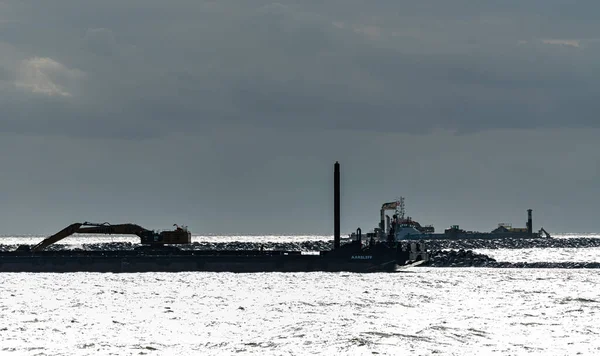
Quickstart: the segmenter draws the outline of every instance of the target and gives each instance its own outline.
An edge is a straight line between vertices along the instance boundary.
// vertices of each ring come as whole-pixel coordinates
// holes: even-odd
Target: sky
[[[381,204],[405,196],[408,214],[423,224],[433,224],[438,232],[455,223],[468,230],[491,231],[499,222],[525,227],[526,209],[533,208],[534,230],[542,226],[550,232],[600,232],[596,209],[599,195],[600,71],[599,1],[520,0],[495,1],[393,0],[268,1],[106,0],[101,2],[4,0],[0,6],[0,234],[50,234],[73,222],[133,222],[151,229],[168,229],[175,223],[188,225],[194,234],[333,234],[333,163],[340,161],[342,178],[342,233],[377,226]]]

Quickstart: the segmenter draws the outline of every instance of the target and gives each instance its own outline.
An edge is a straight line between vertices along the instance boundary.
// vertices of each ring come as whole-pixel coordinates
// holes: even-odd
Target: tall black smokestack
[[[334,168],[334,249],[338,249],[340,246],[340,164],[336,161]]]
[[[529,235],[533,235],[532,220],[532,209],[528,209],[527,211],[528,213],[527,230],[527,231]]]

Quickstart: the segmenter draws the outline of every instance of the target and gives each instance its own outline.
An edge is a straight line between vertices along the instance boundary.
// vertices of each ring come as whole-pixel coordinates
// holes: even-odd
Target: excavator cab
[[[150,245],[179,244],[191,244],[191,232],[186,229],[180,228],[182,227],[178,227],[174,230],[157,232],[155,231],[147,231],[139,235],[141,244]]]

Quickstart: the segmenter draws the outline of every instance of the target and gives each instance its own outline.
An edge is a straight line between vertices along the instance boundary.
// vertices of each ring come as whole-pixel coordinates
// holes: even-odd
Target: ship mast
[[[396,210],[396,215],[397,215],[399,220],[402,221],[405,219],[405,198],[403,197],[401,197],[397,199]]]

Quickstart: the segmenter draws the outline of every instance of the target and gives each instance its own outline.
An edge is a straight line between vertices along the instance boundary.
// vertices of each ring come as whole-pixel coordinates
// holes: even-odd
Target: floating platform
[[[114,273],[153,272],[188,272],[195,271],[218,272],[307,272],[317,271],[332,272],[394,272],[397,268],[428,259],[428,253],[421,245],[412,244],[393,248],[380,244],[364,248],[356,243],[344,244],[337,250],[309,254],[296,251],[226,250],[182,250],[160,249],[140,251],[73,251],[67,250],[38,252],[34,254],[23,251],[0,252],[0,272],[110,272]]]

